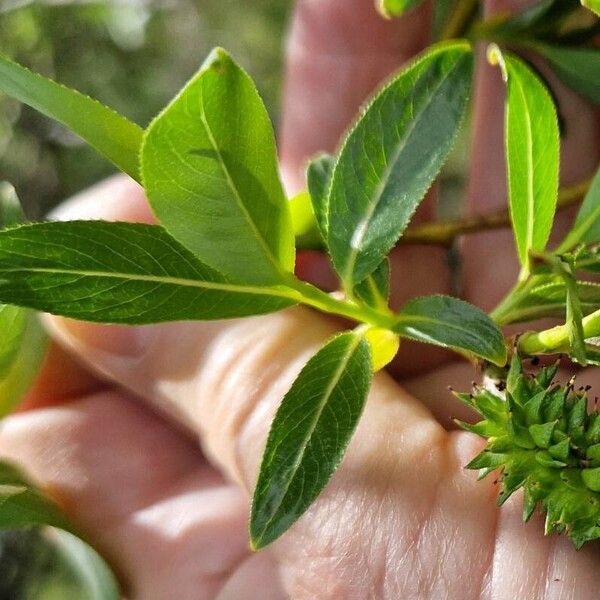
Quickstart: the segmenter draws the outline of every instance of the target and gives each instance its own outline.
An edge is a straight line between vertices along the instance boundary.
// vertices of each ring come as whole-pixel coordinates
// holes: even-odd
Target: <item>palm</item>
[[[520,525],[520,498],[500,512],[494,506],[496,490],[492,482],[479,482],[462,467],[479,449],[472,435],[446,430],[459,409],[443,389],[447,384],[468,385],[469,369],[428,348],[406,345],[392,371],[402,387],[383,374],[377,379],[364,416],[341,469],[307,515],[269,551],[252,557],[246,548],[248,500],[271,415],[302,363],[335,326],[308,312],[293,310],[244,322],[162,325],[136,340],[130,330],[101,328],[53,320],[48,322],[59,340],[113,383],[100,383],[56,351],[29,402],[34,409],[9,419],[0,433],[0,453],[23,463],[61,502],[119,570],[133,598],[305,599],[542,598],[594,598],[598,584],[596,545],[576,554],[564,538],[543,538],[540,522]],[[364,97],[378,81],[426,44],[426,9],[397,25],[377,21],[370,0],[303,0],[298,8],[290,49],[282,141],[283,172],[291,190],[301,185],[301,165],[307,155],[332,146]],[[502,91],[493,74],[480,67],[469,210],[486,212],[504,204],[501,132]],[[465,242],[464,291],[470,300],[489,309],[514,277],[510,233],[479,235]],[[443,250],[420,247],[395,250],[395,303],[419,294],[448,291],[450,283]],[[70,215],[135,220],[151,218],[138,188],[118,180],[70,206]],[[564,178],[579,179],[596,166],[593,113],[572,96],[563,101],[563,110],[578,117],[568,129]],[[328,285],[324,259],[303,257],[302,274]],[[138,398],[159,406],[176,428],[152,414]],[[578,146],[578,163],[569,164],[570,145]],[[193,436],[199,434],[209,461],[204,458]],[[432,202],[417,217],[432,218]],[[127,207],[118,201],[118,194],[128,196]],[[112,206],[97,199],[113,197]],[[502,3],[489,2],[491,11]]]

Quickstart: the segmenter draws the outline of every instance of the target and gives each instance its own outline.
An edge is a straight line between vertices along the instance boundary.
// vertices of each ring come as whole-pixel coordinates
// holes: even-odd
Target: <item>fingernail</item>
[[[68,335],[74,337],[81,344],[104,353],[127,358],[138,358],[147,352],[157,334],[157,326],[138,326],[102,325],[63,318],[60,320],[60,327],[64,329]]]

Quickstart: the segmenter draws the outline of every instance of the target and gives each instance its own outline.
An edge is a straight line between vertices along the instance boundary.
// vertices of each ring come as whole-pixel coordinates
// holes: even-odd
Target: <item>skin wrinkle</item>
[[[544,589],[542,597],[542,600],[550,600],[551,574],[551,567],[553,563],[557,541],[555,536],[552,540],[550,552],[548,553],[546,561],[546,568],[542,580]]]
[[[423,549],[432,542],[427,542],[423,537],[424,533],[431,524],[431,520],[434,514],[439,498],[439,494],[442,486],[450,474],[448,469],[449,457],[448,449],[451,439],[449,435],[444,435],[442,440],[440,440],[440,446],[436,463],[440,465],[441,476],[436,477],[436,484],[428,503],[429,509],[419,520],[419,526],[416,532],[413,543],[418,554],[421,554]],[[427,590],[431,598],[434,583],[431,576],[428,579],[427,575],[422,587]],[[416,561],[418,565],[421,561]],[[435,561],[437,565],[440,561]]]
[[[480,441],[473,435],[462,432],[451,434],[449,445],[446,484],[441,487],[442,492],[438,498],[439,515],[433,522],[441,524],[440,537],[440,555],[435,563],[439,568],[437,575],[431,577],[432,586],[428,596],[435,599],[439,594],[441,589],[448,590],[449,594],[465,594],[460,581],[456,582],[454,573],[460,573],[460,565],[467,561],[473,560],[469,574],[468,588],[472,594],[464,597],[476,598],[486,571],[491,552],[497,508],[493,504],[494,488],[488,483],[477,483],[475,473],[464,470],[463,466],[471,455],[475,446],[480,446]],[[467,506],[473,509],[478,518],[476,535],[471,527],[461,528],[460,523],[464,522],[461,516]],[[479,577],[478,585],[473,586],[473,579]],[[484,553],[482,548],[490,546],[490,550]],[[481,523],[481,515],[487,518]],[[443,543],[445,539],[450,543]]]
[[[266,430],[277,405],[307,360],[328,336],[321,334],[315,336],[314,329],[305,326],[304,313],[297,312],[298,319],[280,316],[280,326],[276,328],[276,334],[270,336],[257,345],[254,335],[255,328],[250,332],[248,328],[236,333],[235,345],[226,342],[226,346],[239,347],[243,361],[224,361],[221,369],[216,370],[210,356],[204,371],[211,374],[197,386],[208,390],[211,397],[222,399],[212,410],[208,420],[201,409],[206,425],[206,443],[210,453],[219,463],[223,464],[222,445],[224,432],[222,415],[229,415],[225,437],[231,441],[228,462],[239,481],[248,490],[252,489],[253,481],[248,479],[248,473],[256,472],[256,461],[258,450],[249,459],[247,449],[243,450],[242,446],[247,446],[248,439],[258,439],[266,441]],[[234,388],[234,394],[223,393],[224,381]],[[219,365],[220,357],[218,352],[214,352],[214,358]],[[256,423],[261,428],[261,435],[256,435]],[[264,407],[270,407],[268,415],[264,415]],[[254,412],[260,412],[260,419],[255,418]],[[199,414],[198,421],[204,420]],[[248,390],[248,383],[252,384]]]
[[[228,567],[223,567],[222,572],[209,575],[202,573],[202,588],[207,587],[211,589],[218,590],[222,589],[227,584],[227,577],[236,570],[237,566],[247,559],[247,552],[234,564],[234,568],[230,571]],[[148,596],[144,582],[136,581],[131,585],[123,588],[124,597],[133,600],[146,600]],[[125,529],[128,525],[127,521],[131,516],[116,521],[112,527],[106,531],[107,535],[116,537],[121,535],[121,529]],[[157,592],[153,584],[150,587],[155,594]],[[215,594],[211,593],[209,597],[212,598],[216,594],[215,590]],[[110,554],[105,557],[111,559]],[[111,560],[112,565],[116,562]],[[146,508],[153,508],[151,506]]]
[[[232,404],[230,395],[224,393],[224,385],[231,386],[233,382],[230,378],[232,366],[239,369],[240,365],[239,359],[243,357],[248,349],[245,344],[231,346],[236,349],[235,355],[222,363],[218,369],[209,363],[206,370],[211,376],[208,382],[199,382],[198,388],[206,387],[215,398],[222,398],[225,403]],[[226,434],[234,440],[238,439],[240,433],[245,423],[254,409],[260,397],[259,393],[268,385],[262,376],[258,383],[253,385],[249,393],[244,387],[236,392],[241,396],[247,396],[247,400],[242,403],[235,402],[236,410],[227,421],[226,425],[228,430]],[[216,463],[223,461],[223,456],[216,456],[210,449],[216,445],[212,440],[213,436],[222,437],[225,423],[220,423],[221,427],[213,426],[208,420],[205,446],[209,454],[214,457]],[[243,474],[241,453],[236,443],[230,457],[227,461],[233,464],[233,476],[236,481],[246,487]],[[218,403],[213,412],[215,420],[223,412],[223,408]],[[203,421],[198,417],[198,422]],[[224,414],[228,414],[227,409]]]
[[[500,522],[500,510],[496,509],[495,513],[495,518],[493,523],[493,527],[490,533],[490,540],[491,551],[489,554],[489,558],[488,567],[484,571],[481,579],[479,596],[483,600],[488,600],[488,595],[490,600],[492,599],[493,589],[493,576],[497,545],[498,541],[498,530]]]

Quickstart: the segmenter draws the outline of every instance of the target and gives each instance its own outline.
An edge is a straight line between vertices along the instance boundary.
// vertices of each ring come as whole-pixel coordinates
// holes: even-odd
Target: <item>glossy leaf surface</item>
[[[20,305],[55,314],[91,321],[135,324],[192,319],[223,319],[271,312],[293,304],[287,287],[263,287],[231,283],[215,270],[203,264],[159,226],[124,223],[73,221],[36,224],[0,232],[0,301]]]
[[[151,204],[160,221],[171,234],[205,263],[233,280],[245,283],[268,284],[282,281],[282,273],[294,270],[294,236],[288,204],[279,179],[274,134],[267,112],[253,82],[223,49],[214,49],[200,70],[149,127],[143,144],[142,157],[143,180]]]
[[[483,358],[501,366],[506,363],[506,350],[502,333],[490,318],[478,308],[464,301],[447,296],[435,295],[415,299],[406,304],[398,314],[398,320],[394,330],[402,336],[418,341],[449,348]]]
[[[312,159],[309,164],[307,171],[307,184],[311,199],[316,220],[323,239],[327,241],[327,209],[328,189],[331,181],[331,177],[335,163],[335,157],[328,154],[320,154]]]
[[[367,108],[345,142],[334,170],[328,201],[328,246],[335,267],[347,289],[351,289],[377,268],[404,231],[416,209],[445,162],[464,115],[471,87],[473,56],[470,46],[462,41],[436,46],[390,81]]]
[[[553,224],[558,193],[559,159],[559,134],[558,121],[554,102],[543,82],[522,60],[509,54],[504,54],[495,46],[491,46],[489,53],[490,62],[500,65],[507,85],[507,93],[505,119],[505,137],[510,208],[517,249],[524,273],[529,272],[529,252],[544,250]]]
[[[258,549],[272,542],[285,532],[308,508],[328,482],[340,463],[362,412],[372,378],[371,360],[368,342],[361,336],[348,331],[333,338],[307,363],[286,395],[276,415],[269,434],[253,501],[250,529],[253,548]]]

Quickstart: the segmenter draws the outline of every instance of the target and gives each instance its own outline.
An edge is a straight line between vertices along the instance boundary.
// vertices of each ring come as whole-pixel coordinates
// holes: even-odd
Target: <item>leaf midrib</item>
[[[232,191],[238,206],[244,218],[254,235],[268,260],[274,268],[276,273],[280,275],[283,280],[284,275],[282,267],[277,257],[274,256],[272,250],[266,242],[243,201],[241,195],[225,162],[218,146],[207,117],[204,104],[204,87],[201,81],[199,88],[200,94],[200,118],[207,134],[208,139],[218,158],[218,162]]]
[[[396,323],[397,326],[404,325],[404,321],[420,322],[434,324],[441,324],[445,327],[464,333],[468,333],[470,337],[474,337],[473,336],[469,329],[463,328],[453,323],[451,323],[437,319],[424,316],[401,315]],[[482,338],[477,337],[478,341]]]
[[[352,239],[347,265],[343,277],[344,281],[349,282],[357,259],[359,247],[363,240],[366,234],[374,214],[380,202],[389,180],[390,176],[415,129],[420,122],[423,114],[432,103],[432,100],[423,104],[409,127],[406,131],[403,141],[393,153],[392,158],[387,165],[381,178],[376,188],[372,199],[368,204],[366,213],[364,218],[359,225],[360,233],[358,240]],[[435,87],[430,97],[436,96],[439,90],[456,70],[464,58],[462,55],[455,64],[444,76]],[[332,183],[335,176],[335,172],[332,177]],[[353,235],[356,235],[356,229]]]
[[[110,271],[93,271],[82,269],[59,269],[38,267],[34,268],[29,268],[0,269],[0,283],[2,279],[2,275],[6,273],[39,273],[61,275],[70,274],[85,277],[110,278],[178,286],[236,293],[246,293],[258,295],[277,296],[297,301],[296,292],[290,288],[266,286],[258,286],[240,285],[182,278],[178,277],[135,274]]]
[[[526,109],[524,112],[526,123],[526,136],[527,168],[527,217],[526,246],[523,259],[527,265],[529,251],[534,248],[534,242],[535,222],[534,224],[535,210],[534,177],[533,156],[533,131],[531,119],[531,110],[519,76],[513,75],[513,81],[517,81],[516,82],[521,99]]]
[[[272,512],[271,516],[265,524],[261,532],[260,538],[262,538],[272,523],[285,499],[294,478],[304,458],[310,440],[329,400],[340,380],[351,358],[359,344],[362,338],[358,335],[354,334],[351,342],[331,380],[324,391],[322,399],[319,403],[318,408],[313,418],[301,445],[301,450],[298,454],[291,471],[291,475],[288,480],[284,488],[279,501]]]

